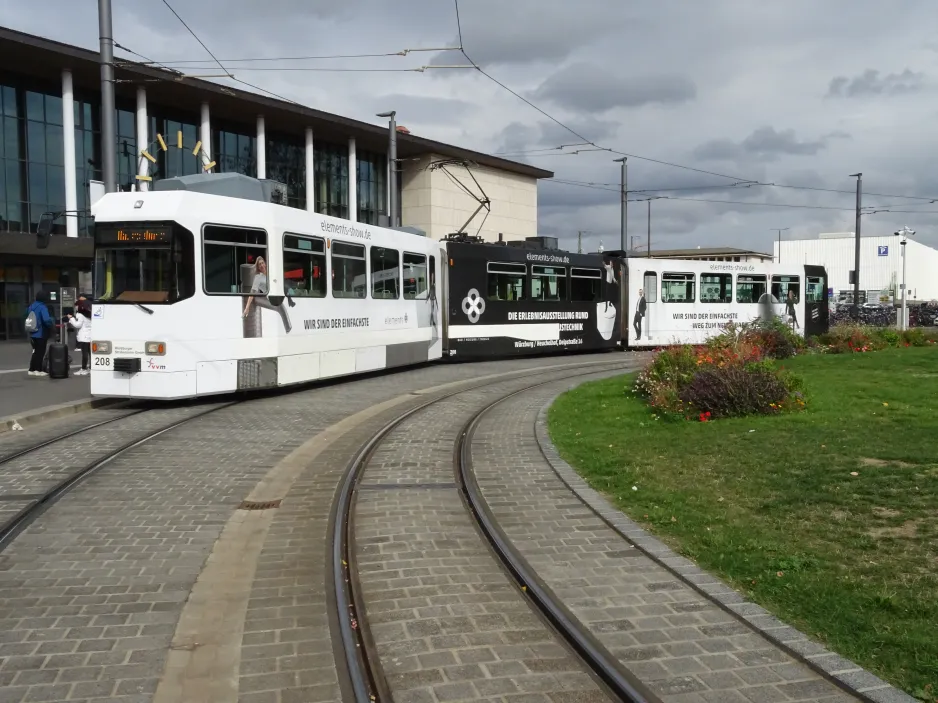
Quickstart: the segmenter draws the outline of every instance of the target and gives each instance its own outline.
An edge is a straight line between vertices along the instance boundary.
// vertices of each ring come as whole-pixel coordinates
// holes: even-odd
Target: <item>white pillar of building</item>
[[[64,168],[66,221],[66,233],[68,237],[77,237],[79,230],[79,222],[77,210],[77,183],[75,137],[74,102],[73,81],[71,72],[63,69],[62,76],[62,115],[64,152],[63,157]]]
[[[265,121],[263,115],[258,115],[257,120],[256,157],[257,169],[257,179],[266,179],[266,140]]]
[[[148,125],[146,90],[142,86],[137,88],[136,97],[136,153],[137,175],[145,176],[149,175],[149,161],[141,154],[149,148]],[[137,186],[140,191],[149,191],[148,181],[137,180]]]
[[[305,155],[306,209],[310,212],[315,212],[315,183],[314,138],[312,128],[306,128],[305,133]]]
[[[354,222],[358,222],[357,211],[357,166],[356,143],[354,138],[349,138],[348,144],[348,219]]]
[[[201,151],[204,155],[202,160],[203,164],[203,171],[205,165],[211,162],[212,158],[211,149],[211,137],[210,114],[210,108],[208,102],[201,103],[201,120],[200,131]]]

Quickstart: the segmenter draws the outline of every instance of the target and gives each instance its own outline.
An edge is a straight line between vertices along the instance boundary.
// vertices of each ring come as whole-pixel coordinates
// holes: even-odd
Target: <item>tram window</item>
[[[525,264],[503,263],[487,263],[487,299],[492,300],[517,301],[526,299],[525,290],[526,268]]]
[[[601,287],[602,275],[600,270],[579,268],[572,268],[570,275],[570,300],[574,302],[597,302],[601,300]]]
[[[761,302],[766,293],[767,280],[765,275],[738,275],[737,280],[736,295],[738,303],[757,303]]]
[[[316,237],[308,237],[284,234],[284,284],[287,295],[294,297],[325,297],[327,287],[325,245],[324,239]]]
[[[370,251],[372,299],[398,299],[400,295],[400,281],[401,277],[400,260],[400,253],[396,250],[372,246]]]
[[[806,302],[813,303],[818,303],[824,301],[824,290],[822,277],[807,277],[806,294]]]
[[[191,297],[195,293],[196,281],[194,255],[194,236],[190,231],[175,223],[131,223],[126,226],[110,223],[95,229],[94,295],[96,300],[112,303],[170,304]],[[163,235],[157,240],[140,241],[130,237],[121,237],[121,233],[145,232]]]
[[[772,302],[783,302],[787,301],[788,293],[791,292],[796,303],[800,301],[800,277],[796,276],[784,276],[774,275],[772,278],[772,295],[775,300]]]
[[[646,271],[643,278],[644,283],[643,292],[646,303],[657,303],[657,272],[651,271]]]
[[[694,303],[696,298],[695,293],[695,275],[691,273],[672,273],[666,272],[662,274],[662,302],[667,303]]]
[[[268,295],[267,247],[267,234],[264,230],[218,225],[205,225],[203,229],[204,253],[204,287],[207,294]]]
[[[426,256],[418,254],[404,252],[403,256],[404,268],[404,298],[409,300],[418,299],[425,299],[427,296],[427,261]]]
[[[346,243],[333,240],[331,247],[332,286],[333,296],[337,298],[357,298],[362,299],[366,297],[367,281],[367,267],[364,245]]]
[[[732,274],[713,274],[707,273],[700,276],[700,301],[706,303],[732,303]]]
[[[532,266],[531,293],[533,300],[554,302],[567,300],[567,279],[565,267]]]

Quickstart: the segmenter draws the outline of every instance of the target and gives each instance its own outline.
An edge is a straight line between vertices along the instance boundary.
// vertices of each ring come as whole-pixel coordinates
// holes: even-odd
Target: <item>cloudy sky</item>
[[[938,245],[938,179],[933,154],[938,143],[936,90],[938,71],[938,4],[931,0],[789,0],[780,3],[763,0],[460,0],[463,47],[484,70],[596,145],[629,153],[629,190],[673,188],[651,203],[652,247],[741,246],[770,251],[775,228],[790,228],[783,236],[854,230],[854,172],[864,172],[864,205],[891,210],[863,217],[862,232],[888,234],[907,223],[924,243]],[[416,134],[492,153],[504,153],[555,172],[556,179],[596,185],[542,182],[539,192],[541,234],[554,234],[572,246],[578,230],[586,230],[587,247],[619,245],[619,166],[610,152],[555,148],[583,141],[474,70],[455,68],[392,72],[427,65],[466,65],[460,53],[428,51],[390,57],[227,64],[236,76],[318,109],[378,122],[373,113],[396,108],[399,122]],[[219,59],[392,53],[406,49],[440,49],[460,44],[452,0],[186,0],[169,1]],[[206,60],[205,52],[161,1],[114,0],[114,39],[132,50],[160,61]],[[9,27],[92,48],[97,46],[96,4],[91,0],[44,0],[41,15],[29,0],[0,0],[0,13]],[[645,242],[647,204],[639,201],[629,205],[629,231]],[[743,187],[740,180],[814,188]],[[187,71],[212,73],[211,63],[186,65]],[[308,71],[312,68],[383,69],[379,71]],[[698,171],[665,166],[639,157],[679,164]]]

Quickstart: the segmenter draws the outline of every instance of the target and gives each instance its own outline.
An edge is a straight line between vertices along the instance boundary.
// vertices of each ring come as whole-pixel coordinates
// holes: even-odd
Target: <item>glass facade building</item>
[[[116,182],[124,192],[143,185],[136,177],[143,162],[152,181],[201,173],[207,160],[215,161],[215,172],[255,176],[263,154],[266,178],[286,184],[288,206],[375,225],[382,222],[388,206],[387,129],[381,124],[367,124],[232,87],[226,87],[195,78],[182,79],[159,68],[120,59],[115,65]],[[100,55],[92,51],[0,27],[0,339],[22,338],[22,310],[37,291],[67,285],[91,294],[92,257],[89,184],[103,181]],[[403,130],[397,141],[401,163],[418,161],[429,154],[468,158],[480,165],[537,178],[550,177],[550,172],[414,137]],[[78,212],[55,220],[48,248],[38,249],[32,237],[44,212],[63,212],[68,206]],[[434,222],[421,206],[418,222],[405,222],[427,228]],[[211,130],[200,154],[192,154],[205,129]],[[155,162],[140,157],[139,134]],[[398,204],[403,202],[404,178],[397,178]],[[258,142],[259,117],[263,117],[264,143]],[[159,148],[156,135],[161,134],[168,149]],[[146,130],[136,119],[145,110]],[[65,134],[65,125],[74,122],[74,133]]]

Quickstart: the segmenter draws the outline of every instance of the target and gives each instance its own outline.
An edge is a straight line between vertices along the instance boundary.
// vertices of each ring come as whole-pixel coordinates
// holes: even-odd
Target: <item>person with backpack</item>
[[[48,340],[54,326],[54,322],[46,304],[47,294],[41,290],[36,295],[35,301],[28,307],[25,322],[25,330],[29,334],[32,351],[28,374],[31,376],[46,376],[42,369]]]
[[[87,303],[86,298],[80,298],[76,307],[74,315],[70,314],[68,316],[70,326],[77,330],[76,337],[77,345],[81,352],[81,369],[74,374],[78,376],[90,375],[91,315],[90,307]]]

